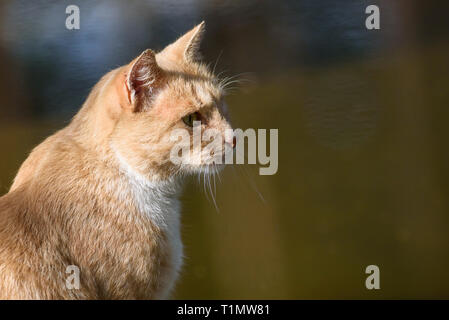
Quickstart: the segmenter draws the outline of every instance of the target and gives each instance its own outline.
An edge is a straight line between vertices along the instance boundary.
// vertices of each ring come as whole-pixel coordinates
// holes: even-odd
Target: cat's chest
[[[180,203],[175,193],[167,189],[167,186],[160,187],[140,181],[131,181],[130,186],[130,193],[134,205],[141,220],[147,228],[151,228],[146,245],[152,245],[156,243],[158,248],[158,255],[152,254],[146,258],[147,265],[164,265],[163,270],[157,270],[161,277],[158,281],[160,284],[157,296],[163,298],[167,296],[172,288],[182,265],[183,249],[180,233]]]
[[[145,265],[144,269],[149,270],[154,274],[149,275],[150,282],[154,281],[153,276],[157,274],[157,292],[154,297],[162,298],[166,297],[172,288],[182,264],[183,250],[180,233],[180,203],[178,198],[179,190],[178,184],[174,181],[168,181],[156,182],[150,181],[139,174],[130,167],[118,153],[117,157],[120,163],[120,187],[117,196],[134,208],[135,212],[133,216],[135,220],[133,224],[137,232],[146,233],[146,239],[140,245],[143,247],[149,248],[148,255],[141,255],[140,259],[145,260]]]

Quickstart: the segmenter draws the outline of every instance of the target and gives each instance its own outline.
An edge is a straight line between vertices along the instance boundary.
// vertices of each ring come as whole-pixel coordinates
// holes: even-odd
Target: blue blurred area
[[[2,5],[2,35],[1,48],[19,65],[33,102],[33,115],[40,116],[55,115],[59,116],[71,114],[79,108],[89,90],[104,73],[129,61],[147,47],[158,48],[192,26],[192,22],[200,20],[195,6],[191,6],[188,1],[167,2],[119,1],[10,1]],[[72,31],[65,28],[65,8],[71,4],[76,4],[80,7],[81,29]]]
[[[160,49],[204,18],[207,23],[207,33],[204,49],[208,61],[214,60],[222,53],[220,66],[231,72],[251,71],[261,76],[276,72],[288,71],[299,66],[316,67],[372,56],[382,50],[400,45],[405,39],[398,26],[403,21],[399,11],[410,2],[373,1],[382,4],[382,29],[377,32],[368,32],[364,26],[366,1],[342,1],[337,4],[332,0],[316,1],[311,0],[257,1],[205,1],[199,0],[137,1],[105,0],[99,1],[36,1],[16,0],[3,2],[0,6],[1,21],[0,50],[18,67],[12,70],[25,82],[27,93],[32,101],[28,107],[30,115],[39,117],[56,116],[66,118],[74,113],[82,103],[89,90],[105,72],[128,62],[146,48]],[[81,30],[66,30],[65,25],[65,8],[72,3],[80,7]],[[4,69],[9,67],[0,63]]]

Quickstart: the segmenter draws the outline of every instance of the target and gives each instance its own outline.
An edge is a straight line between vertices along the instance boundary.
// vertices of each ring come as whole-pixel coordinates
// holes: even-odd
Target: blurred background
[[[310,0],[234,0],[48,1],[0,0],[0,143],[2,154],[0,165],[0,194],[6,193],[19,167],[33,147],[50,134],[67,124],[80,107],[92,87],[104,73],[131,60],[146,48],[160,49],[201,21],[206,19],[207,29],[202,48],[206,62],[217,63],[217,71],[229,76],[240,74],[242,85],[227,98],[235,128],[279,128],[279,170],[275,176],[258,176],[258,165],[226,167],[217,186],[217,211],[210,199],[193,179],[187,183],[183,197],[183,235],[186,259],[174,298],[238,299],[395,298],[449,298],[449,153],[447,148],[449,107],[449,1],[379,0],[318,1]],[[72,4],[80,6],[81,30],[67,30],[65,8]],[[380,7],[380,30],[367,30],[365,8],[372,3]],[[367,290],[365,269],[370,263],[380,267],[380,290]]]

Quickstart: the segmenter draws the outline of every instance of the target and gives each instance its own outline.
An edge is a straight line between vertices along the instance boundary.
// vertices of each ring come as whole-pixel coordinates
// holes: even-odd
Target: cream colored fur
[[[105,75],[94,88],[81,109],[68,126],[48,138],[33,150],[21,167],[8,194],[0,198],[0,299],[160,299],[169,297],[182,263],[182,245],[180,235],[180,204],[178,198],[183,175],[205,170],[202,165],[178,166],[170,162],[169,154],[174,143],[169,140],[171,129],[186,128],[181,118],[194,112],[200,112],[204,128],[214,128],[223,132],[230,126],[223,116],[222,90],[216,79],[205,66],[198,62],[197,48],[205,26],[203,22],[156,55],[149,49],[128,64]],[[79,289],[67,289],[66,284],[68,265],[79,266],[81,282]]]

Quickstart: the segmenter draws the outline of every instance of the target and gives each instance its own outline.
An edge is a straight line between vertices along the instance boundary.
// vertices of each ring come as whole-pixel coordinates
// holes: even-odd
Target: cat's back
[[[21,167],[9,193],[0,198],[0,299],[100,298],[153,298],[166,296],[180,265],[177,261],[182,253],[174,249],[180,246],[179,234],[175,236],[176,244],[172,249],[173,239],[153,223],[152,216],[140,211],[123,175],[98,158],[93,150],[89,150],[74,142],[66,131],[62,130],[44,141],[34,149]],[[69,265],[78,265],[86,277],[82,279],[84,291],[76,291],[76,297],[63,287],[66,275],[65,268]],[[160,199],[150,197],[148,207],[153,207]],[[142,198],[147,198],[142,192]]]
[[[35,148],[21,166],[9,192],[0,197],[0,299],[37,299],[70,298],[66,291],[61,291],[57,284],[62,281],[65,272],[61,267],[61,255],[55,248],[61,247],[61,241],[56,235],[60,230],[60,223],[52,213],[56,209],[47,201],[52,189],[57,190],[58,181],[62,179],[56,164],[65,162],[61,159],[70,155],[62,150],[71,148],[63,140],[64,131],[61,130],[45,140]],[[51,277],[52,281],[47,280]]]
[[[42,229],[38,232],[32,232],[31,226],[40,215],[35,211],[32,193],[31,182],[40,175],[42,167],[44,166],[52,151],[60,133],[59,132],[49,137],[36,147],[33,150],[21,166],[8,193],[0,197],[0,264],[8,260],[5,256],[13,254],[13,251],[20,251],[25,252],[21,246],[23,240],[28,241],[30,248],[35,242],[33,237],[37,239],[39,235],[43,234],[44,230]]]
[[[71,141],[67,138],[66,129],[62,129],[46,139],[32,150],[32,151],[25,161],[21,165],[19,170],[10,189],[10,192],[15,190],[31,181],[35,178],[45,173],[44,167],[51,162],[54,162],[54,159],[69,155],[67,150],[70,150]],[[75,149],[73,145],[72,152]],[[47,171],[52,172],[52,169]]]
[[[0,299],[38,299],[65,298],[56,287],[55,282],[47,283],[48,276],[54,279],[61,278],[61,273],[56,269],[51,267],[51,263],[57,268],[53,254],[48,251],[48,227],[33,210],[26,195],[26,191],[22,187],[0,197]],[[47,260],[43,261],[41,256],[48,256]]]

